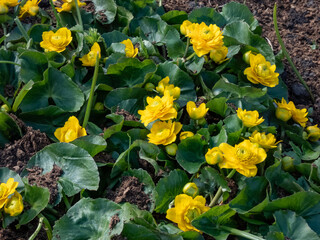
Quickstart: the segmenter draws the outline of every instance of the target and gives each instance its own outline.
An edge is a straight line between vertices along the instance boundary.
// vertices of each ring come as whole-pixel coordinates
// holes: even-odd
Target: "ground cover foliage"
[[[2,224],[1,234],[5,234],[5,229],[11,229],[14,233],[31,224],[38,226],[29,239],[34,239],[39,232],[44,231],[44,239],[210,239],[266,239],[270,240],[293,239],[319,239],[320,161],[320,130],[307,115],[313,109],[300,109],[288,100],[287,88],[279,75],[283,71],[282,54],[275,56],[269,44],[261,35],[262,28],[246,6],[232,2],[224,5],[220,13],[212,8],[198,8],[188,14],[182,11],[165,12],[154,0],[94,0],[90,9],[81,2],[55,1],[56,8],[39,9],[37,1],[13,1],[0,1],[0,19],[4,34],[0,39],[0,100],[2,105],[0,115],[0,201]]]

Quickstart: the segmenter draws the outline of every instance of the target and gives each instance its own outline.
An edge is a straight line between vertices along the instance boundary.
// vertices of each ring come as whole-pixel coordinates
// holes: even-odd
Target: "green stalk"
[[[196,55],[195,51],[194,53],[193,53],[189,56],[186,58],[186,61],[190,60],[192,57]]]
[[[5,98],[5,97],[0,94],[0,100],[5,104],[8,106],[10,112],[12,109],[10,104]]]
[[[53,3],[53,0],[49,0],[52,10],[56,19],[58,29],[59,28],[60,28],[64,25],[62,25],[60,16],[59,16],[55,7]]]
[[[190,43],[190,39],[191,38],[187,37],[187,43],[184,55],[183,54],[183,58],[185,58],[187,54],[189,47]]]
[[[0,45],[2,41],[5,41],[4,42],[5,49],[7,49],[6,46],[6,41],[7,35],[6,37],[7,33],[7,29],[5,24],[2,24],[3,32],[4,34],[2,38],[0,39],[2,40],[1,42],[0,40]]]
[[[45,227],[44,228],[47,234],[48,240],[51,240],[52,238],[52,228],[47,218],[45,217],[40,213],[38,216],[41,218],[43,218],[43,223]]]
[[[21,65],[17,63],[10,61],[0,60],[0,64],[11,64],[16,65],[20,67],[21,67]]]
[[[209,207],[213,207],[217,202],[221,196],[222,194],[222,187],[220,186],[217,192],[211,202],[210,201]],[[227,176],[227,178],[232,178],[232,177],[236,171],[234,168]]]
[[[19,29],[26,41],[28,43],[30,38],[29,37],[26,31],[18,17],[17,16],[14,20],[17,25]]]
[[[90,94],[88,102],[86,109],[86,110],[82,127],[85,128],[88,122],[91,110],[93,99],[94,92],[98,75],[99,65],[99,54],[97,54],[93,78],[91,87]]]
[[[229,232],[234,235],[238,236],[243,237],[250,240],[265,240],[262,238],[257,236],[244,231],[229,227],[225,226],[220,226],[220,229],[225,230]]]
[[[75,2],[76,11],[78,20],[80,26],[82,31],[83,31],[83,24],[81,16],[80,9],[78,3],[78,1],[76,0],[74,0]]]
[[[70,209],[71,207],[71,206],[67,197],[63,191],[62,192],[63,200],[68,211]]]
[[[30,236],[28,240],[34,240],[40,231],[44,220],[44,218],[42,217],[39,218],[39,223],[34,233]]]
[[[278,40],[284,55],[287,59],[291,67],[295,73],[299,80],[303,85],[306,89],[310,95],[313,103],[315,102],[314,96],[313,95],[311,91],[295,66],[292,60],[289,55],[284,43],[280,35],[277,22],[277,4],[275,3],[273,11],[273,21],[276,34]]]

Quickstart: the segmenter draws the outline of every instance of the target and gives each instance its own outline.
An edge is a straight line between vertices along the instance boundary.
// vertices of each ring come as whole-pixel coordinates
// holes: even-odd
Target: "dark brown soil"
[[[102,152],[98,153],[95,157],[94,155],[94,159],[96,162],[103,163],[115,163],[116,160],[112,158],[111,154],[110,154],[106,152]]]
[[[51,171],[43,175],[43,173],[42,175],[43,169],[37,166],[33,166],[35,167],[28,169],[30,168],[25,169],[29,172],[28,177],[28,181],[30,185],[36,185],[39,187],[44,187],[49,189],[50,194],[50,198],[49,203],[52,204],[54,203],[57,197],[58,193],[58,185],[57,181],[58,181],[63,172],[61,168],[58,166],[54,164],[54,165]]]
[[[13,223],[6,228],[4,230],[1,226],[0,231],[0,239],[3,240],[27,240],[34,232],[38,224],[38,218],[35,219],[28,224],[24,225],[22,225],[19,230],[15,228],[15,224]],[[48,240],[47,235],[43,227],[42,227],[35,240]]]
[[[127,111],[123,109],[119,109],[119,106],[114,114],[121,115],[123,116],[125,121],[139,121],[139,118],[134,115],[131,114]]]
[[[17,172],[17,173],[21,173],[24,168],[31,157],[43,148],[51,143],[49,139],[46,134],[39,131],[40,130],[35,130],[31,127],[26,127],[26,134],[20,139],[16,141],[12,144],[6,144],[4,149],[0,149],[0,167],[6,167]],[[18,124],[19,126],[19,121]]]
[[[122,177],[120,186],[114,191],[110,190],[107,193],[107,198],[117,203],[128,202],[135,205],[140,209],[143,210],[147,210],[149,209],[150,201],[151,201],[148,195],[143,191],[144,185],[144,184],[139,182],[138,178],[130,176],[125,176],[123,177]]]
[[[277,2],[278,8],[278,26],[282,37],[285,43],[287,49],[295,65],[313,93],[316,102],[313,104],[307,92],[300,83],[287,61],[284,61],[285,65],[285,73],[280,77],[285,81],[289,88],[289,99],[295,102],[298,107],[314,107],[314,112],[311,116],[316,123],[320,123],[320,60],[319,56],[320,50],[320,19],[319,15],[320,7],[320,0],[306,0],[302,1],[296,0],[283,0],[279,1],[263,0],[258,1],[254,0],[233,0],[233,1],[246,4],[256,17],[263,28],[263,37],[269,38],[276,55],[280,49],[275,34],[272,17],[274,3]],[[197,3],[193,0],[187,0],[183,1],[177,0],[163,0],[163,4],[166,10],[181,10],[189,12],[195,8],[202,7],[213,7],[220,11],[223,5],[232,0],[198,0]]]
[[[229,179],[228,177],[227,182],[228,182],[228,186],[231,190],[230,194],[227,200],[224,202],[225,204],[230,202],[230,201],[236,197],[238,190],[238,186],[236,182],[232,179]]]

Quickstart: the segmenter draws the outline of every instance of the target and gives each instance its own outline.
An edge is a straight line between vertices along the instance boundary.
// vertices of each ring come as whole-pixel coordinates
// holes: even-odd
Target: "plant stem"
[[[81,15],[80,10],[78,3],[78,0],[74,0],[77,14],[78,21],[82,31],[83,31],[83,24]]]
[[[222,187],[220,186],[212,201],[210,202],[209,207],[213,207],[217,202],[221,196],[222,194]],[[232,177],[236,171],[234,168],[227,176],[227,178],[232,178]]]
[[[39,223],[34,233],[30,236],[28,240],[34,240],[36,236],[37,236],[41,229],[44,218],[45,217],[40,217],[39,219]]]
[[[311,91],[304,80],[303,79],[299,72],[296,68],[293,62],[288,53],[284,43],[280,35],[277,22],[277,4],[275,3],[273,11],[273,21],[276,34],[278,40],[284,55],[287,59],[291,67],[300,81],[306,89],[310,95],[313,103],[315,102],[315,100]]]
[[[183,54],[183,58],[185,58],[187,54],[189,47],[190,43],[190,39],[191,38],[187,37],[187,43],[184,55]]]
[[[194,51],[191,55],[186,58],[186,61],[190,60],[192,57],[196,55],[196,53]]]
[[[255,240],[265,240],[262,238],[257,236],[244,231],[229,227],[225,226],[220,226],[220,229],[225,230],[229,232],[234,235],[246,238],[246,239]]]
[[[23,36],[25,38],[26,42],[28,42],[30,38],[29,37],[26,31],[18,17],[17,16],[14,20]]]
[[[5,98],[5,97],[0,94],[0,100],[5,104],[8,106],[10,112],[12,109],[10,104]]]
[[[2,24],[3,32],[3,38],[5,50],[6,48],[7,50],[6,45],[6,41],[7,35],[6,37],[7,33],[7,29],[5,24]],[[1,41],[0,43],[1,45]]]
[[[52,10],[56,19],[58,29],[59,28],[60,28],[64,25],[62,25],[60,16],[59,16],[55,7],[53,3],[53,0],[49,0]]]
[[[89,98],[88,103],[87,105],[85,114],[83,124],[83,128],[85,128],[88,122],[91,110],[93,99],[94,92],[98,75],[99,65],[99,54],[97,54],[96,59],[95,67],[94,72],[92,83]]]
[[[45,227],[46,228],[44,228],[47,234],[48,240],[51,240],[52,238],[52,228],[47,218],[45,217],[40,213],[38,216],[41,218],[43,218],[43,223]]]
[[[17,63],[10,61],[0,60],[0,64],[11,64],[16,65],[20,67],[21,67],[21,65]]]
[[[71,207],[71,206],[67,197],[63,191],[62,192],[63,200],[68,211],[70,209]]]

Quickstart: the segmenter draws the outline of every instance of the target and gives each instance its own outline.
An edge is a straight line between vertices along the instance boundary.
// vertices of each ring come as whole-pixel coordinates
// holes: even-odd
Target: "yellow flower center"
[[[248,165],[252,162],[252,158],[253,156],[252,152],[245,148],[241,147],[236,147],[236,154],[239,161],[244,164]]]
[[[189,208],[185,214],[184,219],[187,223],[191,223],[192,220],[201,215],[201,212],[199,208],[195,207],[190,207],[192,208]]]
[[[261,77],[266,77],[270,75],[270,71],[268,66],[266,65],[268,64],[262,63],[258,65],[257,68],[257,74]]]
[[[29,11],[30,15],[34,16],[38,13],[39,9],[40,8],[36,5],[31,7],[30,7]]]

